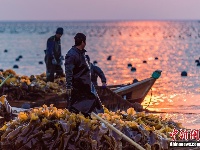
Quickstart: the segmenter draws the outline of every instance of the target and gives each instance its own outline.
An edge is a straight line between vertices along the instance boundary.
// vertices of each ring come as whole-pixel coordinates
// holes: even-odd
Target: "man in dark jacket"
[[[85,54],[86,50],[84,49],[86,45],[86,36],[82,33],[77,33],[75,37],[74,36],[75,41],[75,45],[70,49],[66,55],[65,60],[65,64],[66,82],[67,94],[69,98],[68,100],[69,104],[68,108],[73,111],[74,109],[76,113],[80,111],[84,113],[88,113],[92,111],[95,107],[99,107],[97,108],[100,109],[101,105],[97,102],[97,98],[95,95],[92,91],[92,84],[90,74],[90,70],[89,65],[86,60]]]
[[[99,67],[94,65],[91,63],[90,62],[90,58],[87,54],[86,56],[87,60],[90,65],[91,75],[91,79],[92,83],[96,86],[98,86],[97,80],[98,76],[100,77],[102,84],[102,86],[106,86],[106,78],[103,72]]]
[[[50,37],[47,41],[47,49],[45,50],[45,54],[46,72],[46,81],[49,82],[47,81],[53,82],[54,80],[54,74],[55,72],[57,76],[63,76],[64,74],[63,75],[62,63],[63,58],[61,54],[61,41],[60,39],[63,34],[63,28],[59,27],[58,29],[57,27],[56,33],[55,35]]]

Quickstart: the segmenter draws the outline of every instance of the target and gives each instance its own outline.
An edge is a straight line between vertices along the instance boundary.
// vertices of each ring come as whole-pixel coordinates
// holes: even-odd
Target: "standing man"
[[[50,37],[47,41],[47,47],[45,51],[45,55],[46,71],[46,81],[49,82],[54,82],[54,73],[56,73],[56,76],[64,76],[63,71],[62,67],[61,67],[63,63],[62,62],[63,58],[61,54],[61,39],[60,39],[63,34],[63,28],[59,27],[58,29],[57,27],[56,33],[55,35]]]
[[[92,84],[91,81],[89,64],[87,63],[85,55],[86,50],[84,49],[86,45],[86,36],[82,33],[77,33],[74,38],[75,42],[75,45],[70,49],[66,55],[65,60],[65,66],[66,82],[67,94],[69,98],[68,102],[70,103],[68,106],[69,109],[78,113],[80,111],[84,114],[90,113],[92,111],[97,107],[98,109],[102,108],[94,93],[91,92],[91,88]]]
[[[103,71],[97,66],[93,65],[90,61],[90,58],[87,54],[86,56],[87,60],[90,65],[91,75],[91,79],[92,83],[96,86],[98,86],[97,79],[99,77],[100,77],[102,84],[103,87],[107,86],[106,85],[106,78]]]

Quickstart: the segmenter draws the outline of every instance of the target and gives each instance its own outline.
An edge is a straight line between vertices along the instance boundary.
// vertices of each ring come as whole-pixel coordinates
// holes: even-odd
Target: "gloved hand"
[[[102,88],[105,89],[107,85],[105,82],[102,82]]]
[[[55,65],[57,65],[57,62],[55,58],[52,59],[52,64]]]
[[[61,55],[60,60],[64,60],[64,57],[62,56]]]

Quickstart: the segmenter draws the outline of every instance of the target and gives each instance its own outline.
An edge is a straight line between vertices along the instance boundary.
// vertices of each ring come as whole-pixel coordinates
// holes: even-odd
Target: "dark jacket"
[[[59,40],[57,40],[55,35],[53,36],[51,36],[47,41],[46,55],[47,55],[49,59],[52,59],[54,58],[58,61],[56,62],[60,62],[61,52],[61,42],[60,38]]]
[[[91,62],[91,80],[94,85],[98,85],[97,82],[98,75],[100,78],[102,83],[105,82],[106,84],[106,78],[102,70],[97,66],[94,66]]]
[[[72,88],[80,90],[86,90],[89,92],[91,89],[91,82],[90,71],[88,63],[86,63],[86,61],[85,54],[86,50],[80,50],[73,46],[68,52],[65,57],[65,66],[66,80],[66,84],[67,88]]]

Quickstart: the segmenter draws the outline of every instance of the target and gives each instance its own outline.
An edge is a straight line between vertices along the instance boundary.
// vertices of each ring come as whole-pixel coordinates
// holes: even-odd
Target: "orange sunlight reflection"
[[[186,87],[193,86],[194,82],[191,82],[189,78],[180,78],[180,70],[186,69],[187,64],[183,65],[180,58],[187,58],[187,53],[183,50],[188,49],[189,45],[186,41],[185,44],[182,42],[183,38],[180,38],[180,33],[179,29],[183,27],[178,24],[170,24],[167,22],[124,22],[122,23],[116,23],[117,29],[112,28],[107,32],[101,42],[112,47],[107,49],[105,54],[107,55],[112,54],[112,61],[103,61],[99,63],[99,64],[106,73],[108,84],[123,84],[132,83],[133,79],[143,80],[151,76],[152,72],[158,69],[162,70],[162,75],[155,83],[152,90],[152,96],[150,91],[142,104],[145,108],[148,105],[150,100],[151,100],[150,104],[147,109],[153,110],[157,110],[165,112],[187,112],[188,110],[182,109],[182,106],[187,106],[191,95],[181,87],[185,86]],[[134,72],[126,65],[130,63],[137,69]],[[200,104],[200,102],[195,101],[190,103],[196,104]],[[196,95],[197,99],[200,99],[200,95]],[[110,38],[114,38],[114,40],[110,40]],[[156,61],[155,57],[159,58]],[[143,63],[144,60],[147,63]]]

